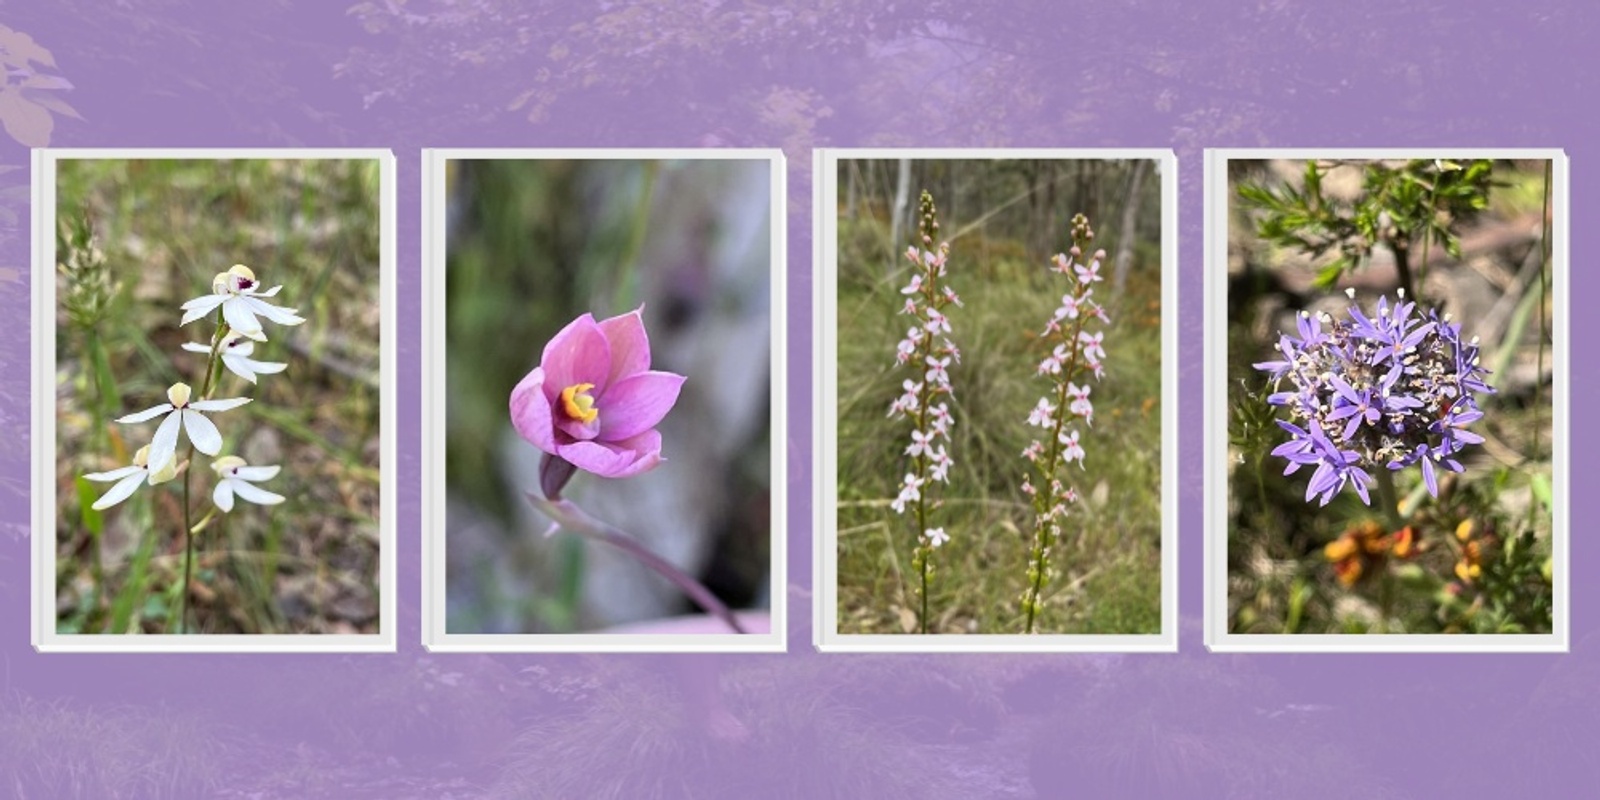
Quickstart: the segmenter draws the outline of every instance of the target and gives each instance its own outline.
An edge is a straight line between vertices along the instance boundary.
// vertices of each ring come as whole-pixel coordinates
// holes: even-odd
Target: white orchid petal
[[[261,330],[261,325],[247,304],[248,298],[240,296],[233,299],[222,307],[224,319],[231,328],[247,335],[252,332]]]
[[[188,409],[207,412],[216,412],[230,410],[252,402],[251,398],[230,398],[228,399],[218,399],[194,401],[188,405]]]
[[[181,423],[181,412],[175,411],[167,416],[158,428],[152,440],[148,454],[147,464],[165,464],[175,456]]]
[[[286,501],[283,496],[261,489],[246,481],[234,479],[230,479],[222,482],[231,484],[234,492],[241,498],[260,505],[274,505]]]
[[[275,374],[286,370],[287,364],[282,362],[265,362],[248,359],[243,359],[250,369],[257,373],[266,374]]]
[[[196,409],[186,409],[181,412],[184,427],[189,439],[196,449],[205,454],[214,456],[220,451],[223,441],[220,433],[214,424]]]
[[[274,306],[254,297],[241,297],[240,302],[247,305],[252,312],[260,315],[278,324],[288,326],[297,325],[306,321],[297,315],[297,310]]]
[[[283,287],[279,285],[264,291],[252,293],[255,297],[274,297]]]
[[[260,481],[272,479],[281,471],[281,466],[249,466],[239,467],[234,471],[234,475],[241,480],[250,481]]]
[[[90,507],[95,510],[103,510],[119,503],[131,496],[143,480],[142,475],[129,475],[114,485]]]
[[[213,493],[213,500],[216,506],[225,512],[231,512],[233,505],[233,500],[232,481],[224,479],[218,482]]]
[[[174,407],[169,403],[163,403],[163,404],[138,412],[121,417],[115,420],[120,423],[138,423],[147,421],[168,412],[172,411]]]
[[[183,310],[188,311],[198,310],[202,315],[214,309],[228,299],[228,295],[222,294],[210,294],[188,300],[179,307]]]
[[[222,359],[223,366],[236,375],[252,383],[256,383],[256,376],[249,366],[251,362],[247,359],[229,354],[223,354]]]
[[[110,471],[84,474],[82,477],[92,481],[105,482],[116,481],[131,475],[144,472],[144,468],[136,465],[130,465]]]
[[[211,353],[211,347],[203,344],[191,342],[186,342],[180,346],[184,351],[199,353]]]
[[[214,298],[216,302],[205,305],[198,305],[186,311],[180,321],[180,327],[208,316],[227,298],[219,295],[213,295],[201,299],[209,300]]]

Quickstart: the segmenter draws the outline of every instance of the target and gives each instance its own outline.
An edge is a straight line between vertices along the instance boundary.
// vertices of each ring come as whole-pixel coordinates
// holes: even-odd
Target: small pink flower
[[[1077,319],[1079,315],[1079,299],[1070,293],[1062,296],[1061,306],[1056,311],[1054,317],[1056,321],[1063,319]]]
[[[541,362],[511,391],[510,412],[514,426],[522,436],[545,453],[585,471],[610,479],[639,475],[661,463],[661,435],[654,429],[676,403],[685,376],[650,369],[650,347],[639,310],[598,322],[587,312],[566,326],[544,348]]]
[[[1068,411],[1075,415],[1085,417],[1086,421],[1092,425],[1093,407],[1089,398],[1092,388],[1086,384],[1081,387],[1069,382],[1066,393],[1073,399]]]
[[[944,338],[941,353],[951,356],[957,365],[961,363],[961,353],[957,346],[947,338]]]
[[[948,484],[948,471],[953,465],[953,460],[947,453],[945,448],[942,444],[937,451],[930,454],[933,465],[931,476],[932,480]]]
[[[1062,454],[1063,461],[1069,463],[1073,461],[1078,461],[1081,469],[1085,453],[1079,442],[1079,436],[1076,430],[1060,433],[1058,439],[1064,447]]]
[[[1100,266],[1100,261],[1097,257],[1086,266],[1080,264],[1074,266],[1074,270],[1080,283],[1087,284],[1104,280],[1098,273]]]
[[[1049,428],[1052,424],[1054,412],[1057,408],[1050,404],[1047,398],[1040,398],[1038,403],[1028,416],[1027,423],[1032,426]]]
[[[912,295],[922,292],[922,285],[923,277],[921,273],[914,273],[908,285],[901,290],[901,294]]]
[[[1085,331],[1080,331],[1078,338],[1082,346],[1082,350],[1087,357],[1094,360],[1104,360],[1106,356],[1102,346],[1104,331],[1092,333]]]
[[[912,442],[905,451],[905,454],[914,457],[927,453],[931,454],[932,450],[931,446],[932,434],[926,434],[919,430],[913,430],[911,433]]]

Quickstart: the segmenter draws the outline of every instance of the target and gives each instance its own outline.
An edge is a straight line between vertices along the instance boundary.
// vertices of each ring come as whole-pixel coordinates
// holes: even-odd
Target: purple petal
[[[601,422],[598,417],[587,423],[570,417],[556,406],[552,404],[553,423],[556,429],[567,434],[576,440],[591,440],[599,437],[601,430]]]
[[[1340,395],[1352,404],[1360,404],[1362,401],[1361,395],[1347,382],[1337,375],[1331,375],[1330,380]]]
[[[685,377],[677,374],[650,370],[625,379],[610,388],[603,397],[597,399],[597,405],[600,409],[601,435],[605,440],[614,441],[631,438],[651,429],[665,417],[677,400]]]
[[[613,478],[629,477],[652,469],[662,461],[660,454],[661,439],[658,432],[651,430],[634,437],[613,442],[607,441],[584,441],[562,446],[559,455],[579,468],[602,477]]]
[[[1346,404],[1338,407],[1328,414],[1326,418],[1330,421],[1335,421],[1347,418],[1360,413],[1358,407],[1354,405]],[[1349,438],[1347,433],[1346,438]]]
[[[1437,498],[1438,494],[1438,489],[1436,475],[1432,465],[1432,460],[1425,452],[1420,459],[1424,481],[1431,497]]]
[[[611,366],[606,385],[614,384],[620,380],[650,369],[651,359],[648,337],[642,322],[642,305],[639,309],[599,322],[599,327],[610,348]]]
[[[535,367],[513,390],[510,397],[510,413],[513,424],[520,435],[545,453],[555,453],[557,448],[554,433],[551,403],[545,392],[545,369]]]
[[[545,347],[540,365],[545,371],[548,398],[553,401],[559,391],[569,386],[586,383],[593,384],[596,395],[604,391],[611,369],[611,355],[608,341],[591,315],[586,313],[564,327]]]
[[[1360,414],[1352,416],[1343,431],[1343,439],[1348,443],[1358,430],[1363,418]]]
[[[1371,505],[1369,492],[1366,484],[1371,480],[1370,476],[1364,471],[1358,468],[1351,468],[1350,474],[1353,483],[1360,498],[1365,505]]]

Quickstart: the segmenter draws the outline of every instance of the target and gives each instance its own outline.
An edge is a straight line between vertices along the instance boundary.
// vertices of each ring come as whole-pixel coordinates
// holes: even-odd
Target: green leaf
[[[1533,474],[1530,479],[1530,488],[1535,498],[1544,506],[1547,511],[1553,511],[1553,500],[1551,484],[1548,478],[1541,474]]]
[[[93,504],[98,498],[98,490],[94,483],[80,475],[75,478],[75,484],[80,507],[80,518],[83,525],[92,535],[97,543],[104,530],[104,520],[102,512],[92,508]]]
[[[118,634],[128,633],[134,616],[135,606],[142,605],[148,594],[146,579],[148,566],[155,549],[157,535],[148,531],[141,539],[140,545],[130,564],[125,583],[113,602],[110,623],[107,633]]]
[[[1341,257],[1322,269],[1315,278],[1314,285],[1322,289],[1331,288],[1344,274],[1347,262]]]

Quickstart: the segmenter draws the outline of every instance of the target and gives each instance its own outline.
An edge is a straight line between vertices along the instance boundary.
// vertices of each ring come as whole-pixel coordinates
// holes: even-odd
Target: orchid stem
[[[548,516],[560,527],[614,547],[628,554],[675,585],[697,605],[726,624],[733,632],[741,634],[747,633],[729,608],[701,583],[655,553],[631,535],[591,516],[569,499],[550,500],[525,492],[530,504]]]

